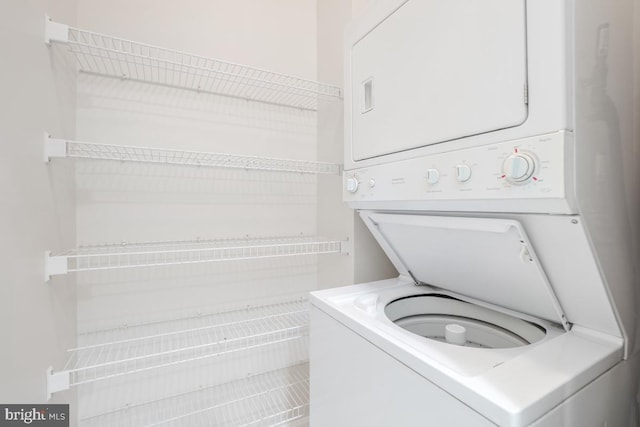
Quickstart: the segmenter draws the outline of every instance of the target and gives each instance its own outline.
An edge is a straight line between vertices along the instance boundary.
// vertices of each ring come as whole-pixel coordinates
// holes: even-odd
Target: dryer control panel
[[[358,169],[344,171],[344,200],[354,208],[381,209],[498,211],[556,213],[574,213],[572,171],[573,147],[571,132],[562,131],[555,133],[442,153]]]

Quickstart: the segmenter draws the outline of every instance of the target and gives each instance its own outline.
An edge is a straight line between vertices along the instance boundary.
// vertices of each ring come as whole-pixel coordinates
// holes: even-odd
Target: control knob
[[[460,164],[456,166],[456,177],[459,182],[466,182],[470,180],[472,173],[471,167],[465,164]]]
[[[433,185],[439,182],[440,178],[440,175],[438,170],[434,168],[430,168],[429,170],[428,168],[426,175],[426,179],[428,184]]]
[[[347,179],[346,184],[346,190],[351,193],[353,193],[357,192],[359,186],[359,182],[357,178],[353,177]]]
[[[529,179],[533,175],[536,166],[534,158],[525,153],[516,153],[518,154],[513,154],[506,158],[503,164],[503,173],[508,181],[516,183],[522,183]]]

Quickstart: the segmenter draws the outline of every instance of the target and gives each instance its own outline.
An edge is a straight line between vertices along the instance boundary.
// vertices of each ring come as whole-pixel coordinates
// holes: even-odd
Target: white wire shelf
[[[208,315],[177,319],[172,321],[131,326],[79,335],[80,347],[68,350],[69,358],[63,370],[53,372],[51,367],[47,372],[48,395],[74,386],[150,370],[256,348],[303,338],[308,334],[308,313],[307,302],[303,300],[285,302]]]
[[[305,363],[232,382],[172,396],[159,400],[132,405],[117,410],[80,420],[80,425],[84,427],[119,426],[133,427],[201,425],[206,426],[274,426],[297,420],[308,416],[309,402],[309,365]]]
[[[316,110],[319,100],[341,98],[341,88],[291,76],[205,57],[198,56],[79,29],[51,21],[46,19],[45,41],[66,44],[76,60],[79,70],[87,73],[104,75],[224,95],[305,109]]]
[[[57,254],[45,253],[45,279],[49,280],[50,276],[77,272],[160,266],[269,258],[335,253],[347,253],[347,242],[308,236],[310,237],[289,237],[250,239],[222,239],[136,243],[123,242],[119,244],[92,246],[84,246]]]
[[[233,168],[287,172],[340,175],[342,169],[338,164],[275,158],[217,153],[201,152],[143,147],[93,143],[51,138],[45,133],[45,162],[58,157],[136,162],[206,167]]]

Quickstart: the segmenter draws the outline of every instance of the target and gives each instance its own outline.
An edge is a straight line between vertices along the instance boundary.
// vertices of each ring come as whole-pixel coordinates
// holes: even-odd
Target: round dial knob
[[[456,177],[459,182],[466,182],[470,180],[472,174],[472,170],[469,166],[464,164],[461,164],[456,166]]]
[[[426,177],[427,183],[431,185],[438,183],[440,178],[440,175],[438,170],[434,168],[431,168],[427,170]]]
[[[359,182],[357,178],[353,177],[347,179],[346,184],[346,190],[351,193],[353,193],[357,192],[359,186]]]
[[[523,153],[516,154],[513,154],[506,158],[503,164],[503,172],[508,180],[514,182],[523,182],[529,179],[533,175],[535,168],[535,160],[527,154]]]

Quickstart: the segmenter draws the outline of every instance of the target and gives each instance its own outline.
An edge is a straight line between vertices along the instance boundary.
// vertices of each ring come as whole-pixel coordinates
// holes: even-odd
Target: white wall
[[[149,241],[294,235],[314,235],[316,231],[316,177],[311,175],[182,167],[152,167],[144,165],[90,162],[78,162],[77,236],[79,244],[90,244]],[[78,84],[77,139],[88,141],[312,160],[316,157],[316,115],[312,112],[151,85],[80,75]],[[262,68],[284,71],[315,79],[315,1],[276,1],[256,3],[248,1],[232,2],[143,2],[79,0],[78,27],[232,61],[243,62]],[[81,277],[79,287],[79,330],[147,317],[150,310],[159,315],[168,310],[188,310],[294,292],[302,292],[315,286],[315,261],[306,259],[289,260],[132,271],[114,274],[88,274]]]
[[[340,177],[132,165],[104,162],[57,160],[46,166],[42,161],[42,134],[46,130],[56,137],[114,143],[229,152],[342,162],[342,109],[340,101],[320,113],[249,103],[208,95],[98,77],[78,76],[77,93],[74,66],[62,46],[46,47],[43,41],[44,14],[67,24],[320,81],[342,85],[342,28],[357,5],[336,0],[204,1],[185,2],[70,0],[7,0],[0,3],[3,61],[0,86],[3,96],[0,132],[3,153],[0,168],[4,206],[2,210],[0,291],[3,349],[0,353],[0,402],[44,402],[46,367],[63,368],[66,348],[75,347],[75,332],[140,320],[159,318],[298,293],[303,294],[321,284],[328,287],[355,281],[354,257],[329,256],[78,275],[78,304],[74,275],[54,277],[48,285],[43,280],[44,250],[58,251],[81,244],[192,238],[311,234],[357,240],[357,218],[342,204]],[[56,394],[51,402],[74,403],[75,391]],[[363,267],[376,264],[363,255]]]
[[[247,0],[192,0],[179,2],[168,0],[113,0],[106,2],[102,0],[80,0],[78,8],[78,26],[97,32],[102,32],[141,42],[261,68],[314,80],[316,75],[315,20],[315,10],[316,0],[267,0],[263,1]]]
[[[637,309],[640,298],[636,271],[639,267],[637,247],[637,223],[640,201],[636,185],[637,180],[638,144],[634,129],[635,113],[633,108],[634,56],[634,41],[633,2],[629,1],[613,4],[605,0],[576,1],[575,38],[575,121],[574,130],[576,142],[576,195],[582,220],[589,234],[589,238],[618,314],[628,346],[626,356],[633,351],[635,337],[640,336]],[[607,43],[607,50],[596,51],[596,43]]]
[[[83,161],[77,161],[77,239],[79,244],[280,236],[317,235],[317,182],[326,177],[305,174]],[[78,79],[77,140],[310,160],[317,159],[317,121],[315,112],[171,88],[80,74]],[[184,2],[79,0],[78,27],[103,33],[316,80],[316,0],[222,1],[195,1]],[[159,320],[303,295],[317,287],[318,256],[297,257],[78,274],[78,332],[146,321]],[[302,360],[307,350],[284,346],[277,352],[265,352],[259,363],[241,354],[115,380],[80,389],[81,415],[190,390],[197,385],[217,383]],[[326,255],[335,260],[342,255]]]
[[[338,179],[325,179],[318,182],[318,227],[320,235],[338,232],[349,239],[351,247],[349,256],[338,260],[328,259],[319,259],[319,288],[327,288],[388,278],[398,274],[382,251],[358,215],[342,202],[342,181]],[[351,20],[357,18],[368,6],[371,0],[354,0],[347,2],[340,0],[320,0],[318,4],[317,12],[318,52],[318,80],[343,87],[344,37],[345,28]],[[322,104],[318,112],[318,160],[343,164],[344,160],[344,111],[342,102]]]
[[[354,279],[355,283],[359,283],[395,277],[399,274],[373,237],[360,217],[356,213],[354,223]],[[356,19],[365,12],[375,0],[352,0],[352,19]]]
[[[318,80],[343,88],[343,31],[351,16],[351,3],[343,0],[319,0],[317,6],[317,24]],[[351,245],[354,240],[354,212],[342,203],[342,184],[341,177],[326,177],[318,181],[318,228],[320,234],[338,233],[341,239],[348,238]],[[321,104],[318,113],[318,145],[317,156],[319,161],[342,164],[344,148],[343,127],[343,101],[335,101]],[[328,288],[354,283],[354,256],[352,250],[350,255],[336,260],[320,258],[318,280],[320,288]]]
[[[0,72],[0,139],[1,143],[0,170],[0,192],[3,200],[0,215],[0,323],[0,403],[43,403],[46,399],[45,369],[51,365],[59,369],[66,362],[64,349],[73,347],[75,343],[75,282],[73,277],[58,278],[49,283],[44,283],[44,252],[72,246],[75,242],[75,196],[73,163],[62,162],[46,165],[43,161],[43,132],[73,137],[75,93],[73,73],[57,49],[48,48],[44,42],[44,13],[73,24],[75,20],[75,0],[5,0],[0,3],[0,51],[3,57]],[[54,396],[53,403],[73,403],[73,393]]]

